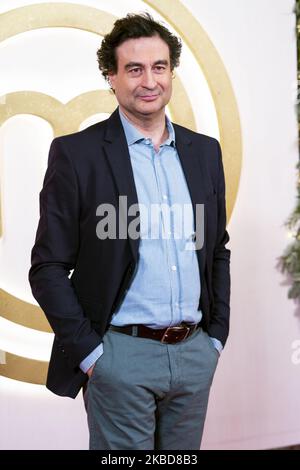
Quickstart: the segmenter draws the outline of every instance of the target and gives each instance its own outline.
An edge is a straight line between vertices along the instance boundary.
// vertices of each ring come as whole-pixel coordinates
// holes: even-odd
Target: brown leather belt
[[[111,330],[123,333],[129,335],[157,340],[163,343],[171,344],[179,342],[189,337],[196,329],[200,327],[200,323],[196,324],[188,324],[183,322],[179,325],[169,327],[162,329],[155,329],[147,327],[141,324],[137,325],[119,326],[110,325],[109,328]]]

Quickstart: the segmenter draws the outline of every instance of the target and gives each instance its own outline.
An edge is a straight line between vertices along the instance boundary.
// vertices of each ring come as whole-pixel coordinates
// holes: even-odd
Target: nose
[[[142,82],[142,86],[146,88],[151,89],[155,88],[156,84],[156,82],[154,74],[152,70],[145,70],[143,76]]]

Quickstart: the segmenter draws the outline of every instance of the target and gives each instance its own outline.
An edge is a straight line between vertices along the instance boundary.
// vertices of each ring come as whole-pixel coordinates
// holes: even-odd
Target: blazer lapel
[[[195,146],[189,136],[187,136],[175,123],[174,126],[176,138],[176,146],[178,153],[187,182],[193,207],[194,219],[194,229],[196,229],[195,225],[196,217],[196,204],[205,204],[207,191],[206,182],[206,173],[203,159],[199,158],[199,152],[201,155],[201,148]],[[202,248],[196,250],[198,261],[201,278],[203,280],[205,267],[206,255],[205,245],[206,235],[206,216],[205,205],[204,208],[204,243]]]
[[[126,234],[124,234],[128,239],[135,261],[137,260],[138,254],[139,241],[140,237],[134,239],[128,236],[128,225],[133,220],[139,220],[139,212],[136,217],[134,216],[128,216],[128,208],[134,204],[138,204],[138,200],[132,167],[127,142],[117,108],[107,121],[107,127],[104,139],[105,141],[104,148],[107,159],[112,171],[118,190],[120,196],[127,196],[127,201],[126,205],[119,206],[120,216],[126,229]]]

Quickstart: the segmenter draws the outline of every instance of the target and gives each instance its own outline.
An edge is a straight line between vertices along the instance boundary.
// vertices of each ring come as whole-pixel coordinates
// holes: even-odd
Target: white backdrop
[[[221,56],[229,75],[236,95],[241,119],[244,152],[241,178],[237,201],[228,228],[231,238],[229,246],[232,251],[232,316],[230,337],[220,360],[212,390],[202,449],[261,449],[300,443],[300,352],[294,348],[300,338],[300,318],[292,301],[288,301],[284,279],[276,268],[277,257],[281,255],[289,240],[283,224],[294,205],[296,192],[297,126],[294,104],[296,97],[296,63],[295,20],[292,0],[182,0],[206,31]],[[31,248],[33,244],[38,216],[38,196],[45,168],[52,131],[49,124],[37,117],[21,115],[8,120],[0,129],[0,163],[5,235],[0,241],[0,287],[25,300],[34,303],[27,280]],[[0,44],[0,95],[19,90],[34,90],[49,94],[65,102],[85,91],[105,87],[97,68],[95,54],[100,38],[90,33],[56,28],[33,31],[12,38]],[[81,394],[74,400],[56,397],[43,387],[0,377],[0,449],[85,449],[88,444],[86,419]],[[178,72],[192,100],[199,131],[218,138],[218,128],[213,104],[204,80],[188,50],[184,48],[182,64]],[[0,319],[0,349],[42,359],[48,358],[52,336],[32,331],[20,332],[9,322]],[[131,11],[151,10],[139,0],[130,1],[130,9],[119,0],[73,0],[68,2],[94,6],[119,16]],[[0,13],[16,7],[44,1],[1,0]]]

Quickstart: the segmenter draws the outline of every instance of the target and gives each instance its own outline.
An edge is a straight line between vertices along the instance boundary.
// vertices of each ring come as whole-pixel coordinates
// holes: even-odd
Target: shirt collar
[[[131,123],[129,121],[119,108],[119,113],[125,134],[128,146],[129,146],[139,141],[146,139],[146,137]],[[175,133],[174,128],[170,120],[166,114],[166,123],[169,134],[168,138],[163,142],[163,145],[175,146]]]

